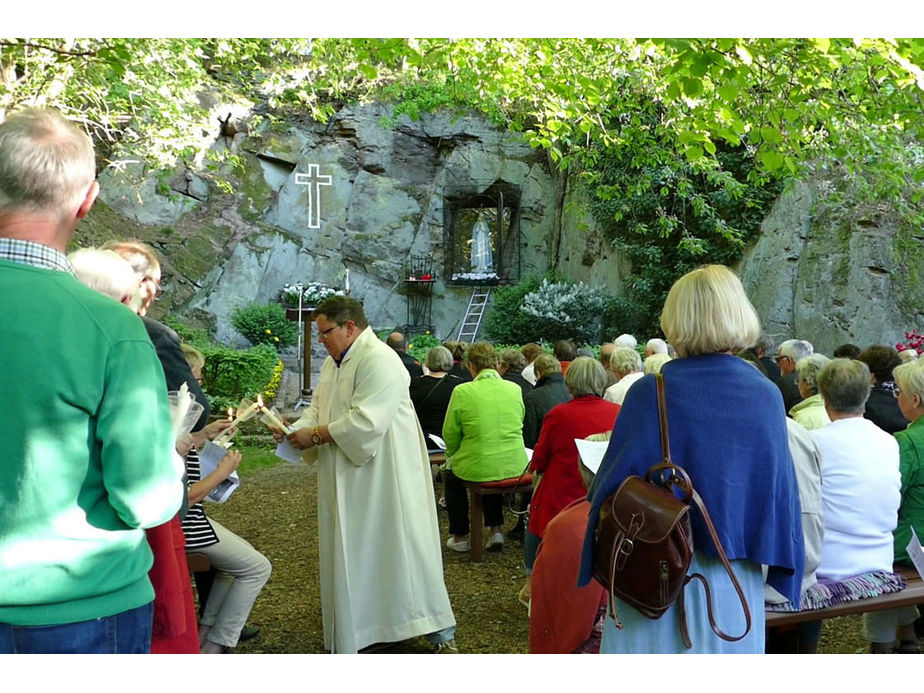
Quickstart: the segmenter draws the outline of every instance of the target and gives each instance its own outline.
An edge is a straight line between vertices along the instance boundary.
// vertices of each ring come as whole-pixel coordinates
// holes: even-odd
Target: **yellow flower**
[[[274,337],[274,341],[279,342],[279,338],[278,337]]]
[[[270,329],[266,329],[265,332],[267,334],[271,334],[271,330]]]
[[[408,348],[412,348],[414,347],[413,343],[412,343],[408,345]]]

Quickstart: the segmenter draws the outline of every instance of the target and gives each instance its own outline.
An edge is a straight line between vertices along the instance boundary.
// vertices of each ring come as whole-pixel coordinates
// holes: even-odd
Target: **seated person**
[[[821,394],[818,392],[817,377],[821,369],[830,362],[829,358],[821,354],[813,354],[799,360],[796,365],[797,385],[803,399],[789,410],[789,416],[809,430],[814,430],[830,423]]]
[[[821,491],[821,462],[820,451],[806,428],[796,421],[787,417],[786,422],[789,448],[792,455],[796,474],[801,510],[801,520],[805,551],[805,560],[801,590],[802,594],[817,582],[816,572],[820,562],[824,531]],[[788,629],[773,629],[768,631],[765,649],[766,653],[816,653],[821,630],[821,620],[801,623]],[[765,584],[765,602],[778,604],[787,601],[777,590]]]
[[[895,563],[912,565],[907,550],[913,527],[919,539],[924,538],[924,474],[920,473],[924,465],[924,360],[911,361],[894,369],[894,375],[898,394],[897,401],[904,417],[911,422],[907,429],[894,434],[899,445],[901,486],[901,501],[898,524],[894,534],[894,547]],[[880,643],[878,650],[888,652],[892,645],[898,653],[916,653],[920,651],[913,624],[918,612],[914,606],[870,613],[865,618],[868,638],[875,643]]]
[[[517,384],[521,389],[522,396],[525,398],[528,393],[533,390],[533,385],[522,376],[522,372],[526,365],[526,359],[522,352],[514,349],[505,349],[500,354],[498,360],[498,371],[504,379]]]
[[[566,373],[570,364],[577,356],[575,345],[570,340],[559,340],[555,345],[553,351],[553,356],[560,361],[562,373]]]
[[[861,361],[838,358],[831,361],[818,374],[818,385],[831,423],[811,432],[821,454],[824,537],[817,577],[842,580],[873,571],[892,571],[894,554],[892,534],[896,527],[901,496],[901,480],[899,468],[899,448],[896,439],[863,416],[871,385],[869,368]],[[892,643],[876,642],[876,633],[869,632],[874,652]]]
[[[571,502],[547,524],[533,567],[529,620],[529,640],[530,654],[574,653],[598,653],[602,634],[607,598],[606,590],[595,579],[583,587],[576,587],[578,570],[590,503],[583,496]],[[577,464],[585,489],[590,489],[599,460],[592,468],[579,458]],[[588,440],[609,440],[608,432],[589,436]]]
[[[451,352],[453,359],[453,365],[449,372],[450,373],[465,382],[471,381],[472,377],[464,362],[464,355],[467,347],[467,343],[451,340],[447,340],[442,345]]]
[[[208,558],[217,575],[208,595],[200,625],[199,639],[202,654],[224,653],[237,645],[253,604],[270,576],[271,562],[246,541],[216,521],[206,517],[202,501],[239,466],[241,455],[239,451],[229,451],[211,474],[202,479],[197,448],[219,433],[208,428],[193,434],[185,441],[186,464],[189,487],[189,510],[182,523],[187,551],[201,553]],[[195,377],[200,378],[205,359],[198,350],[187,345],[183,349]]]
[[[534,368],[534,363],[537,357],[543,353],[542,347],[535,343],[528,343],[520,347],[526,361],[526,365],[522,371],[522,375],[531,385],[536,386],[537,379]]]
[[[442,437],[442,427],[451,394],[455,387],[464,381],[450,373],[453,363],[451,351],[442,346],[436,346],[428,351],[425,362],[428,373],[412,380],[409,389],[412,402],[422,429],[427,439],[428,449],[434,450],[439,448],[430,436]]]
[[[610,359],[610,367],[616,379],[616,383],[608,388],[603,395],[605,400],[621,405],[630,386],[644,376],[642,359],[636,349],[624,346],[616,346],[612,352]]]
[[[492,344],[482,342],[471,345],[465,359],[474,381],[460,384],[453,390],[443,426],[443,432],[449,469],[444,476],[445,492],[450,534],[446,547],[458,552],[467,552],[469,548],[469,501],[463,481],[484,482],[516,477],[526,471],[528,463],[522,436],[524,406],[520,388],[513,383],[502,379],[496,369],[497,357]],[[500,550],[503,546],[503,496],[490,495],[483,498],[484,525],[489,528],[490,538],[485,548],[489,550]]]
[[[555,406],[570,399],[570,395],[564,381],[561,364],[553,355],[542,353],[534,363],[534,369],[538,380],[532,391],[528,393],[523,400],[525,409],[523,419],[523,437],[526,447],[531,449],[535,447],[540,434],[545,414]]]
[[[572,399],[555,406],[545,415],[540,435],[529,467],[534,475],[534,490],[530,508],[528,529],[524,542],[524,563],[528,579],[519,594],[520,602],[526,604],[530,601],[530,579],[537,548],[549,521],[575,499],[587,496],[577,465],[578,452],[574,438],[581,438],[598,433],[611,431],[621,407],[602,398],[606,377],[601,364],[593,358],[581,356],[575,359],[565,375],[565,382]]]
[[[649,356],[644,359],[643,368],[643,374],[656,374],[660,372],[664,364],[673,359],[666,353],[657,353]]]
[[[885,431],[893,434],[906,428],[909,422],[904,416],[894,395],[896,388],[893,373],[894,369],[902,363],[897,350],[892,347],[884,345],[872,345],[863,350],[857,358],[868,366],[872,379],[872,388],[865,407],[864,416]]]

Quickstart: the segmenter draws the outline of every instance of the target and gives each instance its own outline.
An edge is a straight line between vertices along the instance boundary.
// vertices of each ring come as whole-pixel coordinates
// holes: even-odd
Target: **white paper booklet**
[[[575,439],[576,444],[580,459],[585,466],[595,474],[597,473],[609,444],[609,441],[591,441],[584,439]]]
[[[220,461],[227,453],[227,448],[212,441],[208,441],[199,452],[200,468],[200,479],[204,479],[215,471]],[[232,472],[227,479],[223,481],[205,497],[205,500],[218,503],[224,503],[241,483],[236,472]]]
[[[920,541],[913,527],[911,527],[911,538],[907,547],[908,554],[922,579],[924,579],[924,548],[922,548]]]
[[[240,484],[240,481],[236,471],[233,472],[210,493],[206,496],[205,500],[217,503],[225,503]]]
[[[285,437],[277,446],[275,453],[277,457],[291,464],[298,464],[302,462],[302,451],[294,447]]]

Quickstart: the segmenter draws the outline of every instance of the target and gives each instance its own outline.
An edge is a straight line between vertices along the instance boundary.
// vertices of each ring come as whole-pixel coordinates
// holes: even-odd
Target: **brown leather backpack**
[[[660,373],[656,375],[663,461],[647,470],[645,479],[634,475],[627,478],[601,506],[594,547],[593,576],[609,591],[609,613],[618,628],[624,628],[615,611],[615,597],[629,604],[650,619],[658,619],[678,600],[681,632],[686,648],[692,647],[686,622],[683,597],[686,584],[695,578],[701,581],[706,592],[708,616],[712,629],[718,637],[731,642],[743,639],[751,629],[751,617],[743,591],[732,570],[707,510],[684,470],[670,461],[666,406],[663,377]],[[699,573],[688,575],[693,553],[693,542],[689,515],[691,498],[701,512],[721,560],[737,591],[746,617],[746,631],[738,637],[728,636],[718,628],[712,613],[712,597],[707,579]],[[682,499],[677,498],[672,491],[676,488],[682,492]]]

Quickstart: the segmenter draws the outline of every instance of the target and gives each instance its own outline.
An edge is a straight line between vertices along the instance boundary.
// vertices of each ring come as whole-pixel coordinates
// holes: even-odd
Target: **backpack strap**
[[[707,612],[711,627],[715,634],[722,639],[729,642],[735,642],[744,638],[749,632],[751,628],[751,616],[747,601],[742,588],[732,569],[704,503],[698,493],[692,488],[693,500],[703,517],[710,535],[715,546],[719,557],[739,597],[744,613],[746,621],[745,631],[740,636],[730,636],[723,632],[717,625],[713,614],[711,593],[708,582],[704,576],[698,573],[693,573],[689,578],[688,582],[694,579],[699,579],[702,583],[706,592]],[[682,593],[681,594],[681,607],[682,631],[685,630],[685,622],[683,618]]]

